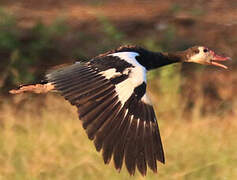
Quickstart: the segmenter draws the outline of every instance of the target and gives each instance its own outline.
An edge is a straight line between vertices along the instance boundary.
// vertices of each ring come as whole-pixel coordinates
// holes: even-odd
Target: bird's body
[[[157,160],[163,163],[165,162],[164,154],[156,117],[150,100],[146,92],[147,81],[146,78],[146,72],[153,69],[176,62],[192,62],[199,61],[212,63],[212,59],[221,61],[220,57],[215,59],[215,53],[204,61],[200,54],[197,60],[192,57],[207,50],[203,47],[194,47],[184,51],[172,53],[168,53],[152,52],[142,48],[134,46],[124,46],[100,55],[92,59],[88,62],[78,62],[72,65],[52,72],[46,75],[46,84],[42,86],[46,89],[59,91],[65,99],[78,108],[79,119],[82,121],[83,126],[87,133],[89,139],[93,140],[97,151],[102,151],[104,162],[109,163],[113,156],[115,168],[121,170],[124,161],[129,173],[134,175],[136,167],[143,176],[147,171],[147,166],[155,172],[157,171]],[[20,92],[27,91],[27,86],[23,86],[14,92]],[[229,58],[222,57],[223,61]]]
[[[146,173],[147,163],[151,169],[156,172],[157,170],[156,159],[164,163],[164,154],[154,111],[150,101],[146,93],[146,75],[147,69],[139,63],[136,58],[140,56],[135,47],[124,50],[122,50],[99,56],[86,63],[79,62],[71,66],[51,73],[46,76],[49,83],[53,84],[58,91],[60,91],[65,98],[78,107],[79,118],[81,119],[88,135],[89,139],[93,140],[98,151],[103,150],[104,163],[108,163],[113,155],[113,157],[116,169],[121,169],[124,158],[127,168],[131,174],[134,174],[136,166],[142,174]]]

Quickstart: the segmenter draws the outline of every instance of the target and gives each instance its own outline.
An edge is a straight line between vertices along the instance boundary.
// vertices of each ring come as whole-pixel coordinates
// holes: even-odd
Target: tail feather
[[[43,83],[33,84],[20,85],[18,88],[10,90],[9,93],[14,94],[18,94],[26,92],[36,93],[37,94],[42,93],[46,93],[55,89],[54,85],[51,83],[41,82]]]

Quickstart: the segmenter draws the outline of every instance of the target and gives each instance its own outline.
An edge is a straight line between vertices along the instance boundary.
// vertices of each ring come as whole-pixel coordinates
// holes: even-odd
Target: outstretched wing
[[[102,150],[103,158],[105,163],[109,163],[113,155],[115,168],[120,170],[124,160],[128,171],[132,176],[135,172],[136,166],[143,176],[147,170],[147,165],[155,172],[157,172],[157,160],[164,163],[164,155],[158,127],[154,111],[149,99],[146,94],[146,69],[136,61],[136,57],[140,54],[133,52],[120,52],[101,57],[96,58],[87,63],[78,63],[46,75],[48,81],[53,84],[58,91],[73,105],[77,106],[80,121],[82,119],[83,126],[87,133],[89,139],[93,140],[97,151]]]

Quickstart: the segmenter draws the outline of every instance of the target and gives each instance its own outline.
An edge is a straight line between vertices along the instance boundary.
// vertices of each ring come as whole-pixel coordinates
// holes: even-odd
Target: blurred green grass
[[[213,179],[217,180],[237,178],[237,145],[235,142],[237,138],[237,122],[233,119],[220,119],[216,117],[206,117],[201,120],[193,118],[190,122],[185,119],[174,119],[171,121],[167,121],[158,115],[158,119],[165,150],[166,158],[166,165],[159,164],[158,169],[158,174],[154,174],[149,170],[146,178],[137,173],[134,177],[130,177],[124,166],[119,174],[113,167],[113,162],[108,165],[104,165],[101,155],[97,153],[91,141],[89,141],[77,117],[76,108],[73,107],[61,97],[53,95],[48,95],[45,99],[44,106],[39,107],[38,97],[26,95],[21,95],[13,98],[15,103],[24,99],[27,101],[20,110],[10,102],[5,101],[0,113],[1,126],[0,127],[0,178],[16,180],[19,179],[33,179],[37,180],[44,179],[95,179],[100,177],[100,179],[204,179],[208,180]],[[155,112],[160,112],[157,108]]]

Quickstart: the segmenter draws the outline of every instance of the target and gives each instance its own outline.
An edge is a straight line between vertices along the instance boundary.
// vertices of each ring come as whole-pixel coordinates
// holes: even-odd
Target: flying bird
[[[114,50],[101,54],[87,62],[77,62],[74,64],[51,72],[47,74],[42,82],[38,84],[24,85],[10,91],[10,93],[15,94],[25,92],[44,93],[57,90],[67,100],[78,109],[79,118],[90,140],[93,140],[95,147],[97,151],[102,151],[104,161],[107,165],[113,158],[115,168],[120,171],[124,163],[130,175],[134,175],[136,167],[144,177],[147,171],[147,165],[153,172],[157,172],[157,161],[165,163],[164,153],[155,113],[151,102],[146,90],[147,82],[146,75],[147,71],[174,63],[183,62],[191,62],[208,65],[212,65],[227,69],[225,65],[221,64],[220,61],[225,61],[231,58],[218,55],[213,51],[203,46],[195,46],[183,51],[171,52],[153,52],[137,46],[122,46]]]

